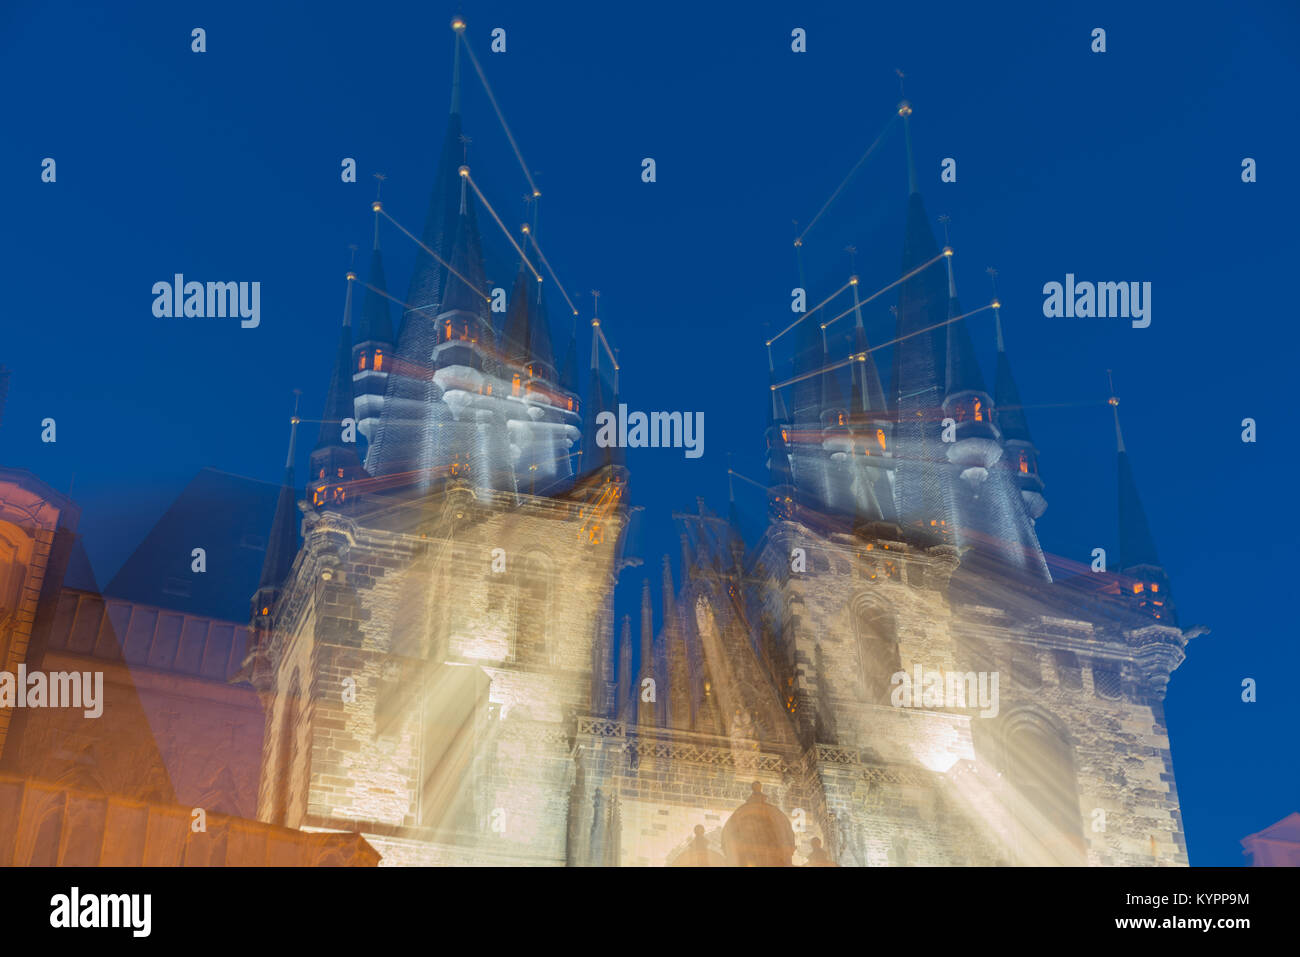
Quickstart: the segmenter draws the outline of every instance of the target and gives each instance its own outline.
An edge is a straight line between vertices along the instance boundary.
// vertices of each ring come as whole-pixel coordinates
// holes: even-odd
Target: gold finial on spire
[[[294,389],[294,406],[293,413],[290,420],[291,424],[291,430],[289,446],[285,466],[286,470],[292,468],[295,456],[297,427],[301,421],[299,417],[299,404],[302,393],[302,389]]]
[[[985,271],[990,277],[993,295],[990,305],[994,312],[995,322],[996,344],[998,352],[1001,353],[1005,351],[1000,315],[1000,300],[997,293],[996,280],[997,270],[990,266]]]
[[[382,205],[380,201],[380,194],[383,182],[386,178],[385,174],[381,173],[372,174],[377,181],[376,197],[372,204],[372,209],[375,213],[374,222],[373,250],[379,250],[379,214],[382,209]]]
[[[905,95],[904,84],[905,73],[900,68],[896,68],[895,72],[899,78],[900,88],[900,102],[898,108],[898,114],[906,118],[912,114],[912,108]]]
[[[917,193],[917,186],[911,139],[909,118],[913,111],[910,102],[904,98],[898,105],[898,115],[902,117],[904,122],[904,134],[907,157],[909,185],[909,193]],[[896,69],[900,82],[900,95],[903,91],[903,81],[904,75],[902,69]]]

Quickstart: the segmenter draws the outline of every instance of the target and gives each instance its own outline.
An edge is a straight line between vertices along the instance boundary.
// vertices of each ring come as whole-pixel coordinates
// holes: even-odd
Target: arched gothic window
[[[1082,823],[1072,749],[1068,741],[1048,720],[1032,712],[1009,715],[1004,733],[1004,767],[1009,781],[1019,794],[1012,807],[1019,824],[1017,845],[1024,864],[1048,864],[1075,865],[1085,863]]]
[[[864,604],[854,609],[853,615],[855,632],[861,664],[861,676],[867,702],[887,705],[890,701],[892,676],[901,670],[896,624],[893,616],[883,609],[869,604]]]

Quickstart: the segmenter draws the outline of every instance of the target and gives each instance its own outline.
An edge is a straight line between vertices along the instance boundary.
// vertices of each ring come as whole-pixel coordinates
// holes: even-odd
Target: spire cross
[[[991,303],[995,318],[995,340],[999,354],[1004,351],[1004,344],[1000,314],[1000,301],[998,297],[996,282],[997,270],[990,266],[985,271],[989,275],[993,292]]]
[[[938,216],[938,221],[943,224],[945,235],[945,246],[950,245],[949,236],[949,226],[952,218],[946,213]]]
[[[598,310],[599,298],[601,294],[599,290],[590,290],[593,300],[593,318],[598,318]]]
[[[387,178],[385,174],[381,173],[374,173],[373,176],[377,181],[376,202],[380,201],[380,195],[383,181]]]
[[[295,455],[296,443],[296,435],[297,427],[300,422],[299,413],[299,404],[302,393],[302,389],[294,389],[294,410],[290,420],[291,424],[291,431],[289,444],[285,466],[286,470],[292,469]]]
[[[851,273],[856,275],[856,258],[857,248],[853,245],[849,245],[843,248],[849,254],[851,262]]]
[[[468,163],[468,147],[472,142],[472,138],[463,133],[458,137],[463,146],[463,162],[466,166]]]
[[[359,247],[355,244],[349,244],[350,256],[350,270],[355,264],[356,253]],[[350,282],[353,278],[350,274],[348,278]]]

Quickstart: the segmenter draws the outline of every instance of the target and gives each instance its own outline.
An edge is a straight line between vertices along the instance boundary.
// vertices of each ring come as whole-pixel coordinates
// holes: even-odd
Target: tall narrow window
[[[384,357],[382,350],[376,350],[374,354],[373,365],[374,371],[381,371]]]
[[[300,685],[299,673],[295,668],[283,706],[278,751],[279,756],[273,812],[273,821],[282,826],[289,826],[289,805],[291,786],[297,755],[296,728],[299,709]]]
[[[861,664],[861,674],[867,702],[887,705],[890,701],[891,689],[891,679],[901,668],[896,626],[893,616],[882,609],[868,605],[855,609],[854,622]]]
[[[1012,810],[1019,822],[1018,846],[1023,863],[1033,865],[1056,864],[1081,864],[1085,862],[1083,833],[1075,772],[1069,742],[1045,720],[1032,712],[1010,716],[1004,740],[1006,769],[1009,780],[1020,795]]]
[[[518,659],[548,661],[552,649],[548,645],[548,627],[551,616],[551,570],[549,561],[542,555],[527,556],[521,566],[517,594],[516,635],[517,639],[515,653]]]
[[[1028,474],[1029,470],[1029,460],[1026,452],[1022,450],[1019,454],[1019,471],[1023,474]]]
[[[983,415],[982,404],[978,398],[974,398],[974,417],[975,421],[983,421]]]
[[[359,354],[358,363],[358,371],[365,371],[367,364],[367,358],[366,353],[363,352]]]

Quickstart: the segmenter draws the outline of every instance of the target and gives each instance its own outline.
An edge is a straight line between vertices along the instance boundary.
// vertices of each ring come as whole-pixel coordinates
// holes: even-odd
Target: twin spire
[[[280,488],[258,587],[260,593],[266,590],[276,591],[287,577],[297,551],[298,524],[296,503],[297,493],[294,475],[294,462],[296,451],[297,428],[300,421],[298,414],[300,391],[295,389],[294,411],[290,419],[290,436],[282,483]],[[271,602],[269,596],[257,596],[254,603],[269,611]],[[255,608],[255,614],[261,609]]]

